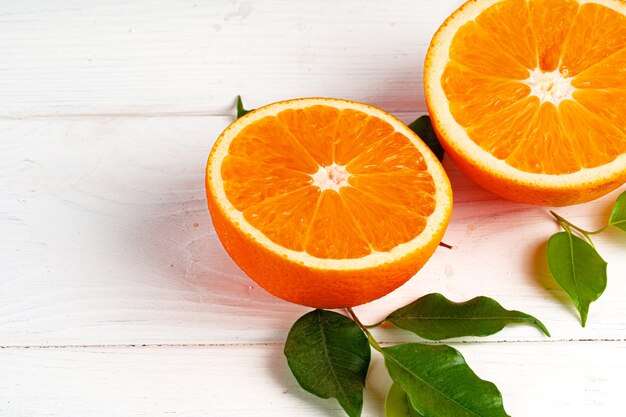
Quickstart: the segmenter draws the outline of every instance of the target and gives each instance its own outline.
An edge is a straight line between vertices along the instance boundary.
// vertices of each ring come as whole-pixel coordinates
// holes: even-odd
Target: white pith
[[[440,234],[447,224],[452,204],[450,183],[442,166],[426,145],[402,122],[390,115],[374,107],[359,103],[336,99],[318,98],[308,98],[276,103],[265,106],[245,115],[226,129],[215,144],[208,161],[207,170],[207,183],[218,205],[230,222],[265,248],[293,262],[305,265],[309,268],[328,270],[355,270],[375,267],[397,260],[428,246],[433,236]],[[422,154],[434,183],[440,187],[435,194],[435,210],[428,218],[424,230],[412,240],[401,244],[386,252],[373,252],[361,258],[339,259],[318,258],[303,252],[291,250],[277,244],[247,222],[242,213],[232,205],[225,194],[221,172],[221,164],[228,151],[231,142],[245,126],[264,117],[275,115],[283,110],[309,107],[317,105],[332,106],[340,110],[347,109],[354,109],[382,119],[389,123],[395,131],[404,134]]]
[[[565,77],[558,69],[550,72],[545,72],[536,67],[535,69],[529,72],[529,78],[522,82],[530,87],[531,91],[531,95],[538,97],[541,103],[549,102],[557,106],[564,100],[568,99],[573,100],[573,94],[576,89],[571,83],[572,77]]]
[[[319,187],[321,191],[328,190],[339,191],[341,187],[349,186],[349,181],[350,175],[344,165],[339,165],[334,163],[328,166],[319,166],[319,170],[314,174],[311,175],[313,181],[313,185]]]
[[[457,152],[462,154],[476,166],[487,172],[491,172],[502,178],[515,178],[518,183],[541,188],[557,188],[564,189],[581,186],[602,183],[611,179],[618,173],[626,171],[626,154],[621,155],[611,162],[594,168],[584,168],[573,173],[556,175],[526,172],[513,167],[502,160],[497,159],[470,139],[465,128],[455,121],[451,113],[449,103],[441,84],[441,76],[446,66],[450,62],[449,51],[452,40],[459,27],[468,22],[475,19],[486,9],[503,0],[474,0],[466,3],[439,28],[432,41],[426,59],[424,79],[426,95],[430,111],[440,132],[445,133],[446,138],[453,139],[447,141],[448,145],[453,147]],[[626,15],[626,2],[619,0],[579,0],[580,5],[591,3],[602,5]]]

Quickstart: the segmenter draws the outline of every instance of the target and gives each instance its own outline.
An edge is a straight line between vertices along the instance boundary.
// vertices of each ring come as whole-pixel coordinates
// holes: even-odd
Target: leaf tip
[[[251,111],[252,110],[248,110],[244,109],[242,99],[240,95],[237,95],[236,100],[236,117],[237,119],[245,115]]]
[[[338,400],[339,404],[349,417],[360,417],[362,412],[363,403],[361,398],[361,400],[358,404],[354,404],[347,401]]]
[[[547,337],[551,337],[551,335],[549,331],[541,321],[537,320],[536,319],[535,325],[538,329],[544,333]]]
[[[588,316],[588,312],[586,311],[582,311],[580,312],[581,316],[581,324],[583,328],[587,325],[586,324]]]
[[[577,307],[578,311],[579,311],[581,322],[581,326],[584,328],[586,325],[588,317],[590,303],[585,305],[584,303],[578,306]]]

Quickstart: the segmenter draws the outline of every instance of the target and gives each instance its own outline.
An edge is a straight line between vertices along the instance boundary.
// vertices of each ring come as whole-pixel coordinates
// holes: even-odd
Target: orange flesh
[[[470,139],[497,158],[522,171],[547,174],[565,174],[606,164],[626,152],[626,16],[604,6],[590,3],[581,5],[574,0],[504,0],[484,10],[476,19],[460,27],[451,43],[448,62],[441,80],[453,117],[468,133]],[[536,68],[547,74],[556,70],[574,87],[571,96],[542,102],[525,82]]]
[[[300,109],[282,111],[275,116],[264,117],[244,128],[231,142],[228,155],[223,160],[221,170],[226,196],[236,209],[242,212],[245,220],[276,243],[291,250],[302,251],[320,258],[342,259],[363,257],[375,251],[388,251],[399,244],[412,240],[424,230],[427,219],[435,210],[435,186],[422,155],[407,137],[397,132],[387,122],[359,111],[349,109],[339,110],[330,106],[317,105]],[[348,174],[345,182],[338,178],[335,187],[315,183],[314,176],[320,169],[334,164],[344,167]],[[335,176],[329,174],[328,181],[333,184]]]

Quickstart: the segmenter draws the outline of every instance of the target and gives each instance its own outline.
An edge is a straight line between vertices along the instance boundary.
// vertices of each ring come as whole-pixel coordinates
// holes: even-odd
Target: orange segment
[[[615,126],[626,133],[626,88],[624,89],[607,89],[599,90],[587,89],[574,92],[574,98],[591,112],[605,118],[604,122]]]
[[[508,53],[526,68],[535,68],[537,65],[537,49],[533,29],[530,22],[530,15],[526,0],[511,0],[499,2],[483,11],[476,19],[477,23],[490,34],[491,38],[498,44],[506,47]]]
[[[423,231],[426,224],[426,218],[405,207],[389,203],[373,195],[351,187],[345,187],[340,190],[340,195],[367,242],[371,245],[372,249],[378,251],[389,251],[399,244],[407,242]]]
[[[527,172],[551,174],[560,174],[572,172],[579,170],[580,163],[573,150],[569,139],[563,131],[558,111],[552,103],[544,103],[528,122],[524,136],[506,159],[507,163],[514,167]]]
[[[463,25],[456,33],[452,42],[449,52],[450,59],[459,63],[475,71],[483,74],[514,79],[523,79],[527,78],[528,73],[525,67],[514,58],[508,54],[506,50],[507,46],[499,43],[487,31],[474,21],[470,21]]]
[[[365,113],[358,111],[348,109],[342,111],[338,124],[334,157],[337,164],[345,165],[361,153],[363,149],[377,142],[393,133],[394,129],[390,124],[378,118],[370,117]]]
[[[506,198],[534,204],[566,205],[591,200],[623,184],[626,179],[626,33],[626,3],[622,0],[473,0],[467,2],[451,15],[434,36],[427,54],[424,77],[427,103],[438,135],[446,151],[466,174],[483,186]]]
[[[488,152],[496,158],[502,160],[508,158],[521,141],[525,139],[529,129],[530,124],[539,108],[539,100],[535,97],[527,97],[500,111],[492,114],[486,113],[480,122],[467,128],[467,132],[470,138],[483,149]]]
[[[530,19],[535,39],[539,63],[539,68],[544,71],[551,71],[556,69],[559,64],[562,52],[564,42],[569,33],[580,4],[575,0],[530,0],[528,3],[530,14]]]
[[[445,69],[441,80],[442,86],[450,103],[450,110],[457,121],[464,126],[468,126],[478,123],[486,116],[509,106],[528,96],[531,89],[525,84],[499,77],[487,76],[476,72],[453,61]]]
[[[572,85],[577,88],[582,89],[592,88],[596,89],[617,88],[621,88],[623,92],[626,91],[626,46],[625,48],[590,66],[575,77],[572,81]]]
[[[305,110],[301,109],[287,110],[280,113],[278,118],[292,135],[313,158],[318,164],[323,166],[330,165],[333,161],[334,143],[336,136],[338,121],[339,110],[326,106],[319,106],[318,108]]]
[[[422,153],[418,151],[406,136],[396,132],[373,144],[367,147],[362,148],[360,154],[347,164],[347,170],[351,173],[358,174],[380,172],[388,172],[407,168],[416,171],[422,171],[426,169],[426,165]]]
[[[435,206],[435,200],[434,195],[436,187],[430,174],[426,171],[418,172],[406,169],[402,170],[389,172],[352,175],[350,179],[350,184],[357,189],[371,195],[378,196],[381,200],[388,201],[392,201],[405,207],[409,210],[419,215],[426,217],[433,213]]]
[[[313,217],[320,193],[318,187],[306,187],[287,194],[267,199],[246,209],[243,213],[244,217],[250,224],[264,233],[268,238],[286,248],[298,251],[303,251],[305,236]]]
[[[582,5],[575,19],[568,38],[565,44],[561,62],[561,72],[574,76],[611,55],[626,48],[626,17],[602,5],[589,3]]]
[[[316,172],[318,165],[306,150],[287,131],[282,123],[275,117],[267,117],[252,125],[247,126],[231,143],[228,151],[230,155],[243,157],[251,160],[280,166],[286,168],[311,173]],[[282,138],[276,142],[274,138]]]
[[[590,111],[578,103],[573,101],[566,101],[561,104],[560,110],[564,131],[574,147],[576,154],[581,161],[581,165],[585,168],[594,168],[610,162],[626,152],[626,134]],[[590,151],[589,142],[589,138],[594,138],[593,147],[593,152]]]
[[[224,159],[221,169],[224,186],[231,202],[238,210],[243,211],[249,207],[277,195],[282,195],[310,185],[312,181],[311,176],[303,172],[291,170],[280,166],[260,163],[249,159],[228,155]]]
[[[306,252],[317,257],[335,259],[357,258],[362,257],[371,253],[370,245],[362,235],[345,205],[344,201],[336,191],[326,190],[321,194],[315,214],[307,233],[305,247]]]
[[[225,248],[239,266],[264,288],[284,299],[315,307],[334,308],[356,305],[378,298],[405,282],[423,265],[437,247],[449,219],[451,208],[451,189],[443,168],[425,144],[406,126],[392,116],[374,107],[338,99],[302,99],[268,105],[239,118],[221,135],[211,152],[207,166],[207,197],[215,229]]]

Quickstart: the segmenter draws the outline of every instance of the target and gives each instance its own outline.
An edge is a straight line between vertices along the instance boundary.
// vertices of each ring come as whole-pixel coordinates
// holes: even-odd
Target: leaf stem
[[[355,314],[351,307],[347,307],[346,310],[350,316],[365,333],[371,346],[376,350],[382,353],[382,349],[378,342],[377,342],[369,331],[367,326],[365,326]]]
[[[444,247],[448,249],[453,249],[453,246],[443,242],[440,242],[439,245],[440,246]]]
[[[591,238],[592,235],[596,235],[602,232],[609,226],[607,225],[599,229],[594,231],[590,231],[580,228],[556,213],[550,209],[550,212],[555,218],[558,224],[564,229],[571,234],[571,229],[575,230],[585,237],[592,247],[596,248]]]

